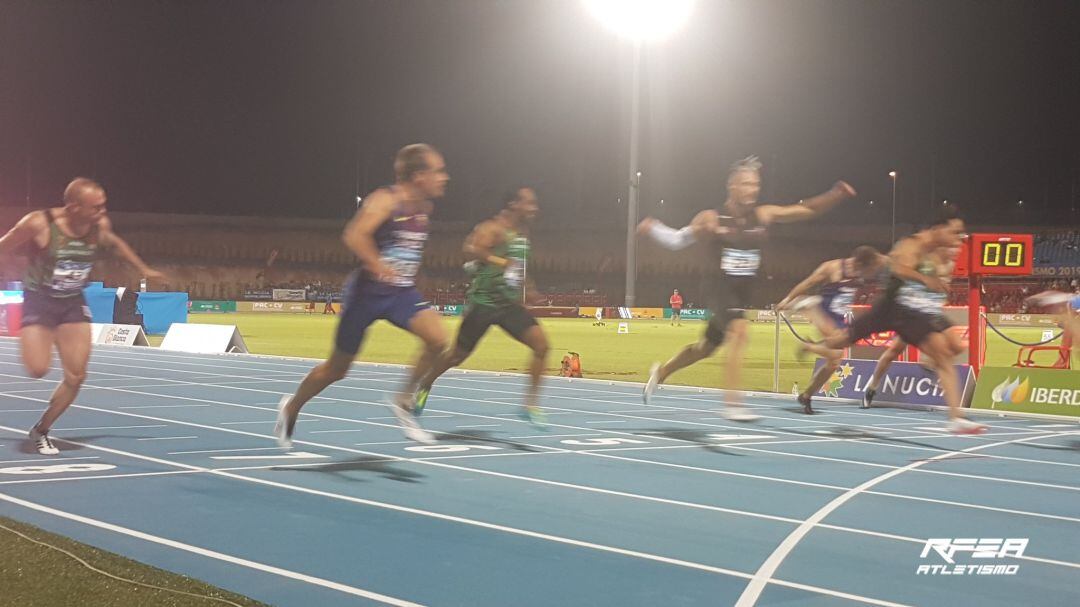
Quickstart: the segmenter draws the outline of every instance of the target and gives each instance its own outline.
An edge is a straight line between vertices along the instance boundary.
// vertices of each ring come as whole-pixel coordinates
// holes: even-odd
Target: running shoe
[[[36,426],[31,428],[28,434],[29,439],[33,442],[35,447],[39,454],[44,455],[56,455],[60,452],[51,441],[47,433],[39,432]]]
[[[661,366],[659,362],[654,362],[650,368],[649,374],[649,378],[643,390],[643,400],[646,405],[650,404],[653,395],[659,384],[659,370]]]
[[[986,432],[988,428],[986,426],[962,417],[951,419],[948,425],[948,430],[954,434],[967,435],[982,434]]]
[[[293,397],[290,395],[283,395],[279,402],[276,423],[274,429],[274,434],[278,444],[281,448],[290,449],[293,447],[292,434],[294,422],[289,420],[286,410],[286,406]]]
[[[410,409],[411,399],[409,395],[399,395],[394,400],[392,404],[392,408],[406,438],[424,444],[434,444],[436,440],[435,436],[421,427],[413,413]]]
[[[861,405],[860,408],[867,409],[871,408],[873,400],[876,395],[876,390],[872,388],[867,388],[863,394]]]

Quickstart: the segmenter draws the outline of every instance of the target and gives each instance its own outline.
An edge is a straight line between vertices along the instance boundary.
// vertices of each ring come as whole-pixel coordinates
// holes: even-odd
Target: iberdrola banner
[[[984,367],[978,379],[973,407],[1008,411],[1080,416],[1080,370],[1005,367],[1001,368]]]

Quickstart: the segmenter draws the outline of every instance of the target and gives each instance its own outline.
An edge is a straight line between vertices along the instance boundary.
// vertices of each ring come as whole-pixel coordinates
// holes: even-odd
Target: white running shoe
[[[986,426],[962,417],[951,419],[948,425],[948,430],[954,434],[967,435],[982,434],[986,432],[988,428]]]
[[[290,430],[285,407],[293,397],[290,395],[285,395],[279,400],[277,419],[274,429],[274,434],[278,444],[281,448],[290,449],[293,447],[292,434]]]
[[[758,421],[762,416],[754,414],[741,405],[727,405],[721,412],[722,417],[728,420],[732,421],[745,423]]]
[[[655,362],[650,366],[649,378],[643,390],[643,400],[644,404],[649,405],[653,395],[659,384],[659,370],[661,365],[659,362]]]
[[[421,427],[409,406],[412,400],[410,395],[402,395],[398,394],[391,405],[406,438],[424,444],[433,444],[437,442],[435,436]]]
[[[33,442],[35,447],[39,454],[44,455],[56,455],[60,452],[51,441],[47,433],[43,433],[39,432],[36,426],[29,431],[28,435],[29,439]]]

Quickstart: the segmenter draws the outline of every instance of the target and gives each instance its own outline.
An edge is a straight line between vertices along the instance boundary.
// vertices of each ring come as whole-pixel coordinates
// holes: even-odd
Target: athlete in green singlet
[[[11,253],[29,243],[30,262],[24,278],[25,289],[20,337],[23,362],[30,376],[40,379],[48,372],[55,343],[63,369],[63,379],[51,396],[48,408],[28,434],[38,452],[44,455],[54,455],[59,452],[48,436],[49,429],[74,400],[84,380],[91,347],[90,316],[83,294],[95,261],[108,249],[132,265],[144,278],[164,278],[163,274],[148,267],[126,242],[112,232],[110,222],[105,213],[106,196],[103,187],[90,179],[76,178],[64,190],[64,206],[31,212],[23,217],[0,241],[0,255]]]
[[[491,326],[497,325],[533,351],[530,366],[530,386],[525,398],[523,414],[536,425],[543,425],[543,414],[538,405],[539,388],[548,350],[548,341],[543,330],[524,305],[526,286],[525,275],[530,243],[525,232],[538,211],[538,200],[532,188],[522,187],[507,196],[506,207],[496,216],[477,225],[467,239],[464,248],[471,260],[468,266],[474,276],[466,295],[467,305],[454,348],[450,350],[422,381],[416,395],[415,412],[422,412],[433,382],[447,370],[464,362],[475,348],[479,340]]]

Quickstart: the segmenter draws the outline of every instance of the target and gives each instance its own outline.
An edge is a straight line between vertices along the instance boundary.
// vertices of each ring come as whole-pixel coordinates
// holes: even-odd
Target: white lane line
[[[90,459],[99,459],[99,456],[82,456],[80,457],[68,457],[46,458],[34,458],[26,459],[6,460],[0,461],[0,464],[17,463],[27,463],[34,464],[40,462],[63,461],[83,460]]]
[[[677,566],[752,580],[752,575],[743,572],[659,555],[522,529],[468,518],[329,492],[216,470],[73,441],[66,441],[80,446],[195,471],[201,471],[218,476],[314,495],[433,518],[543,540]],[[902,604],[770,578],[770,583],[887,607],[909,607]],[[0,499],[35,507],[51,509],[0,493]],[[428,465],[452,467],[446,464],[438,464],[433,462]],[[86,518],[68,513],[60,513],[71,517]],[[758,515],[764,518],[782,518],[765,515]],[[652,498],[658,501],[669,501],[662,498]],[[99,521],[93,521],[100,524],[110,525]]]
[[[199,438],[196,436],[176,436],[172,437],[161,437],[141,438],[135,439],[138,441],[149,441],[172,440],[195,439]]]
[[[597,421],[585,421],[584,423],[589,425],[602,424],[615,424],[628,423],[628,420],[601,420]]]
[[[0,493],[0,499],[23,507],[98,528],[209,558],[334,590],[397,607],[422,607],[418,604],[355,587],[226,554],[124,527],[68,512]]]
[[[159,424],[155,425],[140,425],[118,426],[83,427],[63,428],[53,428],[52,431],[74,431],[97,430],[125,429],[146,428],[152,428],[167,427],[167,424]]]
[[[800,541],[821,521],[844,504],[870,488],[894,477],[924,465],[928,461],[946,459],[957,455],[1012,443],[1025,442],[1029,437],[970,447],[958,452],[943,453],[928,460],[916,462],[897,468],[873,478],[839,495],[806,519],[794,530],[789,534],[761,565],[737,601],[734,607],[754,607],[766,586],[779,567]]]
[[[493,427],[501,427],[501,424],[475,424],[471,425],[459,425],[455,427],[459,429],[466,428],[470,428]]]
[[[125,410],[154,409],[165,408],[188,408],[209,407],[212,405],[204,404],[183,404],[179,405],[153,405],[131,406],[119,406],[118,409]]]
[[[322,430],[308,431],[311,433],[348,433],[361,432],[365,429],[338,429],[336,430]]]
[[[166,453],[168,455],[193,454],[218,453],[245,452],[252,451],[281,451],[282,447],[261,447],[259,448],[238,448],[228,449],[206,450],[183,451]]]

